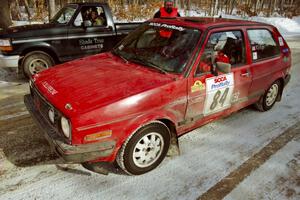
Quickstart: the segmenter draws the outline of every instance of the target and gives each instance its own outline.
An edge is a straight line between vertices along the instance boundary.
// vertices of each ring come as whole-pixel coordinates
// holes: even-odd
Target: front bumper
[[[60,139],[60,135],[52,126],[49,122],[45,120],[38,110],[35,108],[33,100],[30,94],[24,96],[24,102],[28,110],[36,122],[43,131],[45,137],[48,141],[50,145],[52,150],[53,150],[61,157],[67,162],[74,163],[81,163],[98,159],[102,157],[106,157],[111,155],[117,142],[113,141],[107,141],[90,144],[75,145],[71,145],[67,144]]]
[[[1,51],[0,53],[0,67],[18,67],[18,64],[20,56],[19,55],[9,56],[5,56],[1,54]]]

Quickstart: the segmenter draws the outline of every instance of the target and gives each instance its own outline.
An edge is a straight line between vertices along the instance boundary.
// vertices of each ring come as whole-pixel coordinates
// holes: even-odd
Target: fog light
[[[51,107],[48,112],[48,116],[52,124],[53,123],[54,123],[55,118],[55,114],[53,109]]]

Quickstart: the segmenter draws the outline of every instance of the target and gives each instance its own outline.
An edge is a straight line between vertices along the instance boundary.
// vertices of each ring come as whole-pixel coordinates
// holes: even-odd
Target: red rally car
[[[30,82],[30,93],[24,97],[26,106],[41,127],[53,150],[67,162],[92,164],[99,162],[115,162],[128,174],[137,175],[145,173],[157,167],[168,153],[177,147],[177,137],[207,123],[235,112],[253,103],[261,111],[266,111],[272,108],[276,101],[280,101],[285,86],[290,79],[291,53],[287,44],[276,28],[270,25],[256,22],[214,18],[189,18],[155,19],[147,21],[121,41],[112,51],[66,63],[34,75]]]

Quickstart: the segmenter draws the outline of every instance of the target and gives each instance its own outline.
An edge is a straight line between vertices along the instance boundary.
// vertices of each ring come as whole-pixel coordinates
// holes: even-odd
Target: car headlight
[[[61,128],[64,134],[67,138],[70,138],[71,132],[71,128],[69,120],[64,117],[61,117]]]
[[[11,45],[10,39],[0,39],[0,50],[3,51],[12,51],[13,49]]]
[[[9,39],[0,39],[0,46],[11,46],[11,44]]]
[[[55,114],[53,108],[50,108],[48,112],[48,116],[52,124],[53,123],[54,123],[55,118]]]

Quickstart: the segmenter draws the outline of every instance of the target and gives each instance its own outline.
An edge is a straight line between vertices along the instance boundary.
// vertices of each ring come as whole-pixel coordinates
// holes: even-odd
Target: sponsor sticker
[[[282,37],[278,37],[279,44],[280,46],[284,46],[283,38]]]
[[[203,84],[200,80],[196,80],[198,81],[195,81],[194,85],[191,87],[191,91],[192,93],[198,91],[204,90],[205,88],[205,84]]]
[[[50,94],[54,95],[58,93],[48,82],[44,81],[42,83],[43,87],[47,89],[47,90]]]
[[[207,115],[212,114],[223,110],[230,107],[231,103],[232,95],[234,87],[234,78],[233,73],[227,73],[229,74],[224,74],[214,77],[206,79],[206,98],[205,100],[204,113],[202,114]]]
[[[257,60],[257,52],[253,52],[252,54],[253,60]]]
[[[149,25],[152,26],[164,28],[176,30],[180,31],[184,31],[185,29],[185,28],[178,26],[166,24],[158,23],[151,22]]]
[[[238,101],[240,93],[239,91],[236,92],[232,94],[231,102],[234,103]]]

